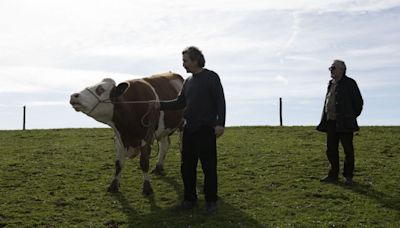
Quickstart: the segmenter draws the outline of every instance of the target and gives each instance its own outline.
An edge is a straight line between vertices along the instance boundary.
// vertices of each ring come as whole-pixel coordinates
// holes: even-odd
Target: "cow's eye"
[[[96,89],[96,93],[99,97],[100,96],[105,92],[105,90],[102,86],[98,86]]]

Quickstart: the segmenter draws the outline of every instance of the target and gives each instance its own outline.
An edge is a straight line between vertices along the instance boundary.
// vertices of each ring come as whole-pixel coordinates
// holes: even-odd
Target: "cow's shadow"
[[[202,222],[209,224],[215,222],[220,225],[217,227],[253,227],[257,228],[266,227],[257,221],[244,213],[239,209],[233,206],[220,197],[218,204],[218,210],[217,214],[210,216],[205,213],[204,204],[200,202],[199,208],[187,211],[177,211],[172,204],[169,208],[162,208],[158,206],[154,196],[147,197],[150,205],[151,205],[151,213],[145,214],[139,214],[131,204],[129,200],[125,197],[123,193],[117,193],[112,195],[121,205],[123,213],[126,214],[127,221],[120,224],[122,222],[112,221],[105,224],[109,227],[117,227],[120,225],[131,227],[140,227],[144,226],[149,227],[190,227],[194,225],[198,226],[202,226]],[[182,187],[173,177],[160,177],[160,180],[165,182],[175,190],[179,198],[182,199]],[[228,217],[231,219],[221,226],[221,221],[226,219]],[[169,218],[167,222],[163,218]]]

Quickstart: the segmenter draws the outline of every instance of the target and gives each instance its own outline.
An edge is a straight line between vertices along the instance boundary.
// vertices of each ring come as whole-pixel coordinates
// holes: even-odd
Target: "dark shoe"
[[[329,183],[338,183],[338,177],[327,176],[321,179],[320,178],[320,182]]]
[[[217,210],[217,202],[206,202],[206,211],[207,215],[212,215],[216,214]]]
[[[183,201],[174,208],[177,212],[178,211],[190,210],[198,206],[197,201],[189,201],[185,200]]]
[[[345,181],[344,184],[348,186],[353,185],[354,182],[353,182],[352,178],[349,177],[345,177]]]

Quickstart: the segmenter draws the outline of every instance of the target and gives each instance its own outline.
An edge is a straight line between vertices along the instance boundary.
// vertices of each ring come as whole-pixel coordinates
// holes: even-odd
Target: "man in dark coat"
[[[344,62],[340,60],[335,60],[329,69],[331,73],[332,80],[330,80],[324,104],[323,112],[320,124],[318,125],[317,130],[322,132],[326,132],[327,138],[327,147],[326,154],[330,164],[330,169],[327,176],[320,180],[323,182],[338,183],[339,167],[339,140],[344,148],[345,157],[343,175],[345,178],[345,184],[350,186],[353,182],[354,161],[353,133],[359,129],[356,118],[360,115],[363,107],[363,100],[359,89],[355,80],[346,76],[346,66]]]
[[[196,47],[191,46],[185,49],[182,53],[183,66],[188,73],[193,74],[185,80],[181,91],[175,100],[160,102],[160,110],[175,110],[184,109],[184,117],[186,122],[183,133],[182,142],[181,173],[184,185],[184,201],[177,208],[183,210],[189,209],[197,207],[197,193],[196,189],[197,177],[197,168],[198,160],[200,160],[204,176],[204,191],[206,203],[206,210],[208,214],[215,214],[217,209],[217,202],[218,198],[217,191],[217,155],[216,138],[220,136],[224,133],[226,108],[223,88],[218,75],[214,72],[205,68],[205,59],[201,51]]]

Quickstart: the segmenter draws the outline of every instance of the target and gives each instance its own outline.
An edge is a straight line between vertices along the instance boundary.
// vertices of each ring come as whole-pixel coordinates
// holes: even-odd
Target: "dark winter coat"
[[[335,93],[335,98],[336,102],[335,106],[336,120],[336,132],[354,132],[360,130],[356,118],[360,115],[363,108],[363,100],[359,89],[355,80],[346,76],[343,76],[342,79],[337,82]],[[318,131],[327,132],[327,114],[325,111],[325,106],[327,97],[326,95],[321,121],[317,128]],[[330,81],[328,87],[327,96],[332,85],[332,81]]]

